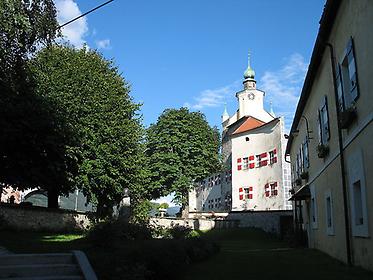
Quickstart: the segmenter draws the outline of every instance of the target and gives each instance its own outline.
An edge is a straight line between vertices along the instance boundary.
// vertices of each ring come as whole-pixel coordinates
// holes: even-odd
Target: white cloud
[[[65,38],[68,41],[77,48],[81,48],[86,42],[84,38],[87,34],[88,30],[88,25],[86,17],[82,17],[76,21],[62,28],[62,34]],[[57,19],[59,24],[63,24],[78,16],[82,14],[77,4],[74,0],[55,0],[55,3],[57,11]]]
[[[277,116],[284,116],[287,129],[291,125],[295,110],[297,104],[304,79],[308,66],[305,62],[303,56],[297,53],[293,53],[290,57],[284,59],[285,63],[279,70],[267,70],[257,84],[258,89],[264,90],[266,93],[266,102],[272,101],[274,110]],[[234,99],[236,92],[242,89],[242,80],[238,80],[228,85],[215,89],[211,89],[203,90],[198,96],[194,97],[194,102],[188,102],[184,103],[184,106],[192,109],[201,110],[208,107],[219,107],[227,101]]]
[[[153,201],[154,202],[161,204],[162,203],[166,203],[171,207],[180,206],[176,204],[173,202],[174,196],[175,198],[175,193],[172,193],[168,195],[160,198]]]
[[[308,66],[305,62],[303,56],[297,53],[295,53],[285,60],[287,62],[283,67],[276,71],[266,71],[260,81],[260,86],[266,93],[266,99],[272,101],[276,115],[283,116],[285,117],[286,125],[288,128],[291,124],[299,97]]]
[[[236,81],[226,86],[214,89],[207,89],[202,91],[198,96],[194,98],[194,102],[192,104],[188,102],[183,105],[192,109],[201,110],[207,107],[218,107],[225,103],[227,99],[230,99],[238,89],[241,81]]]
[[[105,39],[103,40],[98,40],[95,42],[98,49],[111,49],[111,46],[110,39]]]

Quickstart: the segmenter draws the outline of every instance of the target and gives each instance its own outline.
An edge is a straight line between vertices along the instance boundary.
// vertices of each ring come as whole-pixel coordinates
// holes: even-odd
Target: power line
[[[115,1],[114,0],[110,0],[106,2],[88,11],[83,14],[82,14],[75,18],[59,26],[57,29],[60,29],[65,26],[81,18],[98,9],[110,3],[111,2]]]

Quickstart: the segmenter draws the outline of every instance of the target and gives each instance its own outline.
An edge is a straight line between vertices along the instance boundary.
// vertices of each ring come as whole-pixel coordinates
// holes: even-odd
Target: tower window
[[[243,169],[245,170],[249,168],[249,161],[248,157],[244,157],[246,158],[243,158]]]

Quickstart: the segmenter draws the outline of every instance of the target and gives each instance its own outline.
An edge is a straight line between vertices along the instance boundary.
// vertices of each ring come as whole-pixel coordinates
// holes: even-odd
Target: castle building
[[[251,68],[249,55],[248,67],[244,73],[243,89],[235,94],[238,101],[238,109],[231,117],[225,108],[222,118],[222,155],[225,171],[219,174],[214,174],[203,180],[195,183],[195,187],[189,192],[189,212],[220,212],[243,211],[288,210],[292,208],[291,204],[288,200],[290,196],[291,178],[289,163],[285,162],[284,154],[287,141],[284,137],[284,117],[276,117],[272,109],[268,112],[264,108],[264,102],[265,92],[256,88],[255,71]]]

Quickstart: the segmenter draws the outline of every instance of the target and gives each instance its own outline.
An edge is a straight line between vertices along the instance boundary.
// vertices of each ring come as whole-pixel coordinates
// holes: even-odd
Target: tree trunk
[[[58,194],[55,189],[51,189],[49,190],[48,191],[48,208],[53,208],[55,209],[59,208],[58,201]]]

